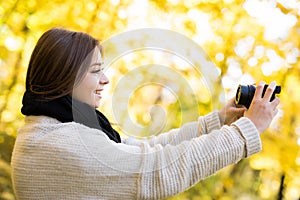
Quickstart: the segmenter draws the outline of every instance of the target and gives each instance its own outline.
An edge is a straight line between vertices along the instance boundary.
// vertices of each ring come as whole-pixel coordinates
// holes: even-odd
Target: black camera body
[[[235,100],[237,105],[244,105],[247,109],[249,108],[251,103],[254,96],[254,95],[256,88],[254,85],[239,85],[236,93],[236,97]],[[281,91],[281,86],[276,86],[276,87],[271,97],[270,101],[273,101],[275,98],[275,94],[279,94]],[[263,90],[262,97],[263,97],[268,86],[269,85],[265,85]]]

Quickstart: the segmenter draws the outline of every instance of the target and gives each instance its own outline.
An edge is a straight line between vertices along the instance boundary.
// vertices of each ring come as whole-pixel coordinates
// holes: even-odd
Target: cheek
[[[89,79],[88,84],[89,89],[95,91],[97,89],[99,80],[96,76],[93,76],[93,77]]]
[[[86,92],[93,90],[95,90],[97,87],[97,77],[95,76],[89,75],[91,76],[87,76],[82,83],[82,89],[86,90]]]
[[[97,81],[96,77],[92,76],[86,76],[80,84],[75,88],[74,87],[73,95],[78,99],[84,101],[86,101],[92,97],[94,93],[97,88]]]

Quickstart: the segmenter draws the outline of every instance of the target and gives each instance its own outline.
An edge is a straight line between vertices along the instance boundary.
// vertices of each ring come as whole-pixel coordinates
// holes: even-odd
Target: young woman
[[[135,139],[123,138],[113,129],[105,116],[96,109],[99,105],[104,87],[109,81],[102,71],[102,48],[98,41],[87,34],[54,28],[44,33],[39,40],[32,54],[29,64],[26,81],[26,90],[24,94],[22,112],[25,116],[25,125],[18,132],[12,158],[12,174],[15,193],[18,199],[125,199],[161,199],[180,193],[223,167],[236,162],[261,150],[260,134],[268,127],[277,112],[278,97],[270,103],[270,99],[275,87],[275,82],[271,83],[262,99],[263,82],[258,85],[250,109],[237,108],[232,98],[223,109],[200,117],[198,121],[185,124],[181,128],[172,130],[152,138],[147,141],[140,141]]]

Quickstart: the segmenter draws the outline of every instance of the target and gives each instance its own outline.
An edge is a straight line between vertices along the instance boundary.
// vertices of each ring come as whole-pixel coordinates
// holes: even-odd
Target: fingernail
[[[276,86],[276,81],[272,81],[269,86],[271,88],[274,90]]]
[[[264,81],[261,81],[259,84],[259,86],[262,86],[266,84]]]

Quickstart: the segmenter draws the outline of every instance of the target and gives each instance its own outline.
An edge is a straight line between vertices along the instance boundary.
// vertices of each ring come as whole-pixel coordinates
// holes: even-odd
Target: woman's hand
[[[275,82],[271,82],[266,91],[263,97],[262,96],[263,89],[265,84],[266,83],[262,82],[256,87],[256,90],[253,99],[249,108],[244,114],[244,116],[250,119],[254,124],[260,133],[261,133],[266,130],[269,126],[274,117],[277,113],[278,111],[277,107],[280,102],[279,98],[276,97],[271,103],[270,100],[276,86],[276,82],[274,81]]]
[[[244,113],[246,110],[246,108],[242,106],[240,106],[238,107],[235,103],[235,98],[231,98],[226,105],[219,111],[219,115],[220,119],[222,125],[229,125],[244,115]]]

